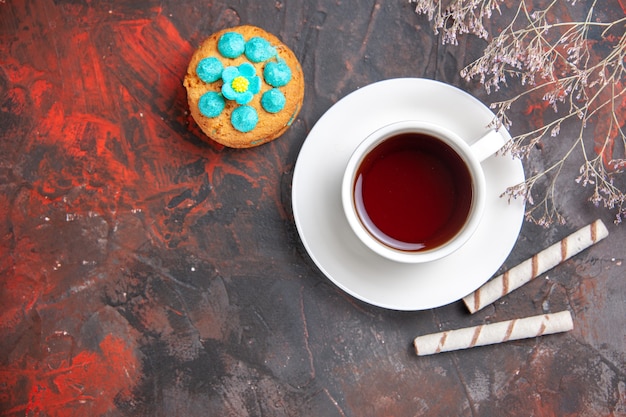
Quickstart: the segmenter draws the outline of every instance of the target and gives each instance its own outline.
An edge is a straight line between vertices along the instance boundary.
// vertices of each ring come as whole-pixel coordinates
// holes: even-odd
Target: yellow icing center
[[[241,76],[238,76],[232,80],[231,85],[232,89],[236,92],[239,93],[243,93],[247,91],[248,90],[249,82],[245,77]]]

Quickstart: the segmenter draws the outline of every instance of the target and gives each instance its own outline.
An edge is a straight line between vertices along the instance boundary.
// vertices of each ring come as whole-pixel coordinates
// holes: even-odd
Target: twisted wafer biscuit
[[[567,331],[573,329],[573,322],[570,312],[566,310],[558,313],[534,316],[495,323],[460,329],[419,336],[414,339],[414,347],[417,355],[422,356],[443,352],[464,349],[473,347],[499,343]]]
[[[582,228],[511,269],[489,281],[476,291],[462,298],[470,313],[474,313],[554,267],[608,236],[608,230],[601,220],[596,221]]]

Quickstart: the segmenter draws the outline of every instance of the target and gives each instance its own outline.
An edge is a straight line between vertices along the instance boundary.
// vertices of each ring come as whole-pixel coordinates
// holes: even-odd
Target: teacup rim
[[[472,153],[470,145],[460,136],[444,126],[428,121],[416,119],[407,119],[390,123],[380,127],[369,134],[361,141],[353,151],[345,167],[341,185],[341,199],[345,216],[352,230],[361,242],[375,253],[393,261],[404,263],[422,263],[435,261],[453,253],[467,243],[480,224],[486,203],[486,183],[481,165]],[[391,137],[408,132],[416,132],[429,134],[443,141],[455,150],[469,167],[472,179],[473,189],[473,197],[468,219],[460,230],[450,239],[445,243],[435,248],[421,251],[405,251],[388,246],[373,236],[362,223],[358,216],[353,197],[353,184],[356,170],[365,156],[378,145]]]

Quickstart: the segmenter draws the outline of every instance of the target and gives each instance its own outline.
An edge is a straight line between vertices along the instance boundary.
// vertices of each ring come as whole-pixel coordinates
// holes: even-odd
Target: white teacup
[[[408,263],[430,262],[445,257],[462,247],[470,238],[480,223],[486,200],[486,184],[481,162],[501,148],[506,138],[493,129],[470,146],[464,139],[442,126],[424,121],[408,120],[386,125],[365,138],[354,151],[346,167],[342,184],[342,202],[347,219],[356,236],[374,252],[393,261]]]

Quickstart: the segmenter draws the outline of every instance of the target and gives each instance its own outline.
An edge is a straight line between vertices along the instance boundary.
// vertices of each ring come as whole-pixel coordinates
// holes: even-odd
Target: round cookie
[[[215,33],[203,41],[191,58],[184,81],[191,115],[205,134],[214,141],[229,147],[242,148],[257,146],[275,139],[287,130],[299,113],[304,95],[304,78],[300,64],[293,52],[276,37],[260,28],[246,25],[226,29]]]

